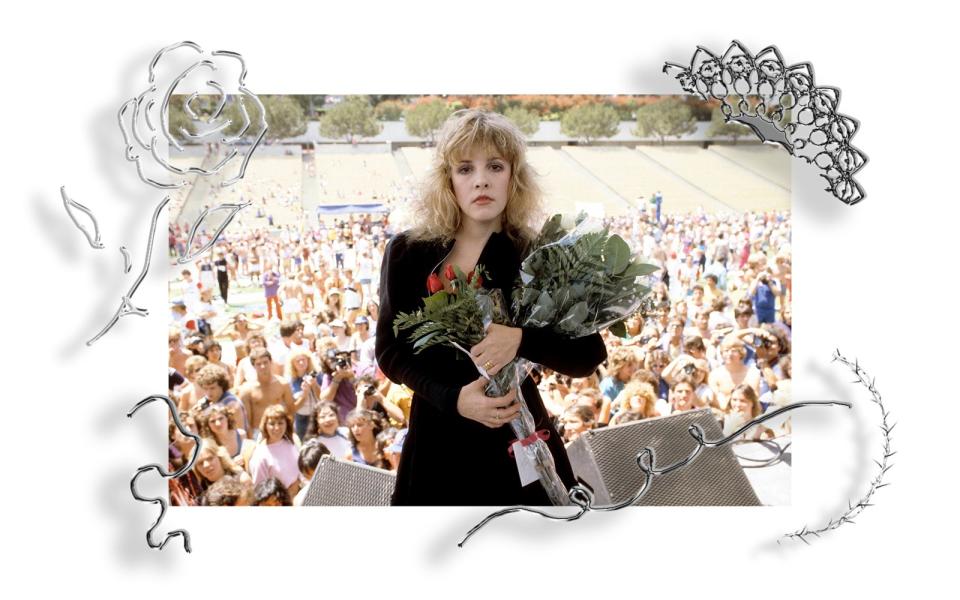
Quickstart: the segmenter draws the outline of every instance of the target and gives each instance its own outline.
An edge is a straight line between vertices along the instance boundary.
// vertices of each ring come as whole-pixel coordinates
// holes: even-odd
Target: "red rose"
[[[431,273],[427,281],[427,288],[429,293],[433,294],[442,290],[443,290],[443,284],[439,277],[435,274]]]
[[[448,281],[453,281],[456,279],[456,275],[454,269],[452,265],[447,265],[444,272],[444,275]]]

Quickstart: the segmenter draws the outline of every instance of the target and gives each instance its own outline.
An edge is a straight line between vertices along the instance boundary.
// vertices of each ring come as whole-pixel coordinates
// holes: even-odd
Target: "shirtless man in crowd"
[[[274,404],[282,404],[288,415],[292,418],[295,411],[291,389],[287,381],[281,377],[273,374],[272,368],[273,362],[270,352],[263,347],[252,351],[250,357],[257,374],[256,380],[245,383],[240,389],[239,396],[252,428],[258,424],[265,409]],[[261,432],[256,429],[247,434],[253,439],[257,440]]]
[[[182,375],[186,375],[186,361],[192,354],[184,350],[182,346],[182,335],[179,328],[171,327],[168,333],[168,363],[169,367],[173,368]]]

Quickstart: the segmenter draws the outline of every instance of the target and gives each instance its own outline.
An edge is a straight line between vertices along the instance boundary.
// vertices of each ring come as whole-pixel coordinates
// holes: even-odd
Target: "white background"
[[[955,361],[947,361],[955,339],[955,231],[954,150],[957,92],[953,24],[929,2],[897,3],[897,9],[853,10],[838,2],[667,2],[650,9],[643,3],[547,3],[537,8],[521,2],[449,2],[418,10],[413,2],[310,4],[311,8],[170,1],[99,9],[87,2],[64,8],[39,2],[22,3],[4,18],[2,111],[9,130],[2,146],[6,212],[3,255],[8,261],[3,310],[6,332],[4,404],[3,553],[4,588],[19,597],[90,590],[100,596],[193,597],[225,591],[232,597],[320,595],[458,597],[649,595],[809,597],[814,592],[883,597],[928,596],[952,580],[956,520],[954,510]],[[152,311],[149,319],[127,318],[91,349],[82,344],[109,318],[140,264],[150,213],[161,194],[136,180],[133,164],[124,161],[115,113],[122,102],[145,88],[148,62],[159,48],[183,39],[243,53],[249,66],[248,85],[255,93],[615,93],[678,93],[679,86],[659,70],[664,61],[687,62],[698,43],[720,53],[736,38],[754,51],[775,43],[789,62],[812,61],[819,84],[842,88],[841,111],[863,122],[855,142],[872,160],[858,177],[870,197],[851,209],[821,190],[820,179],[797,164],[794,187],[796,300],[795,394],[798,399],[848,398],[858,410],[824,409],[798,418],[792,507],[760,509],[644,509],[589,515],[575,524],[558,524],[518,514],[495,522],[460,551],[455,543],[486,509],[171,510],[159,531],[185,526],[193,535],[193,554],[184,554],[177,539],[161,553],[143,543],[157,508],[132,500],[127,482],[138,465],[164,460],[165,412],[159,403],[128,420],[125,411],[147,394],[164,392],[165,269],[154,268],[136,298]],[[876,409],[843,369],[828,362],[834,347],[860,360],[876,378],[897,426],[898,464],[859,521],[806,545],[772,543],[784,531],[822,522],[864,489],[879,449],[873,432]],[[62,211],[58,186],[97,213],[107,249],[92,251]],[[131,248],[135,272],[122,277],[119,244]],[[153,259],[162,268],[166,245],[162,229]],[[145,493],[164,488],[153,475],[141,479]]]

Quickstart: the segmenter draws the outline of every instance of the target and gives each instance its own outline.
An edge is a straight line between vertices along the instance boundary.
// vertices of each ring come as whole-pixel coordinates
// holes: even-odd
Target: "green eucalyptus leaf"
[[[613,274],[618,274],[624,271],[630,263],[630,249],[626,242],[616,234],[607,239],[604,250],[606,267],[606,271]]]
[[[623,321],[618,321],[610,325],[608,329],[611,333],[621,338],[626,337],[627,333],[626,327]]]
[[[434,294],[424,299],[425,308],[428,311],[438,310],[449,305],[450,294],[445,291],[439,291]]]
[[[416,350],[428,343],[431,339],[438,334],[434,332],[418,339],[413,343],[413,348]]]

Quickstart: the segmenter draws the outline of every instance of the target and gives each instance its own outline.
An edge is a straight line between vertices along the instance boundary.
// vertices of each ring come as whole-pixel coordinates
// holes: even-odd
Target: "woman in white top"
[[[261,418],[260,427],[263,437],[256,447],[250,460],[250,470],[255,485],[271,477],[276,478],[285,486],[292,499],[300,489],[300,475],[298,463],[299,453],[297,446],[298,441],[293,434],[293,423],[281,404],[267,406]]]

